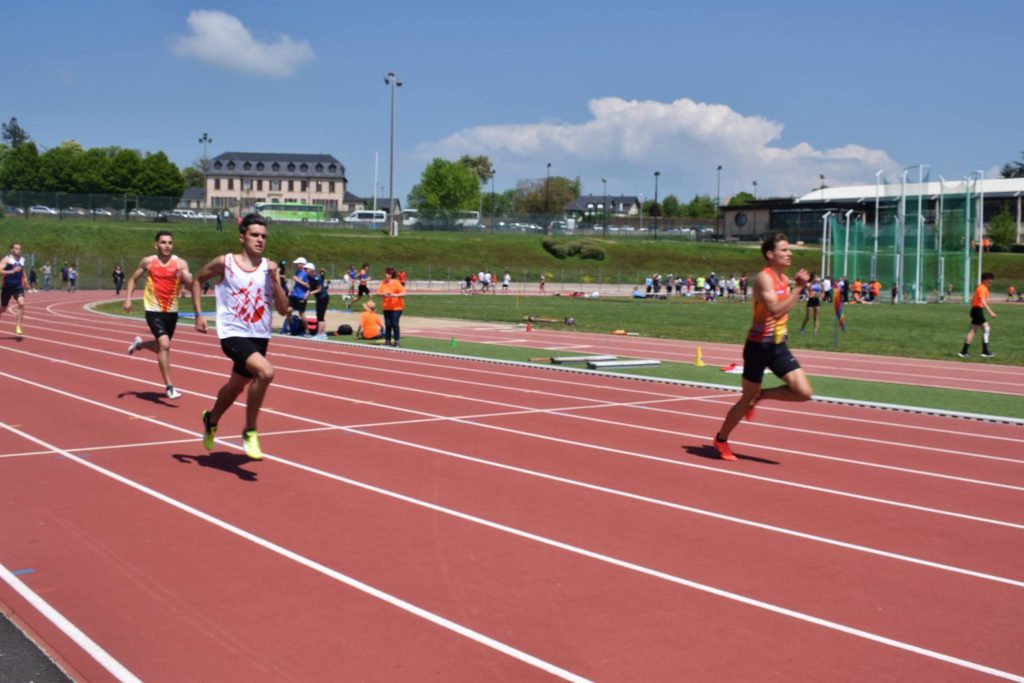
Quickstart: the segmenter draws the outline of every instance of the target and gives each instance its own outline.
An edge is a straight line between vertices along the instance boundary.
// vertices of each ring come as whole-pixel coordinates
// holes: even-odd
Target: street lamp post
[[[658,182],[660,174],[660,171],[655,171],[654,174],[655,183],[654,202],[652,209],[654,216],[654,240],[658,239],[659,216],[661,212],[658,202]]]
[[[756,180],[752,181],[753,189],[753,196],[756,201],[757,197],[757,191],[758,183]]]
[[[203,145],[203,150],[202,165],[204,173],[207,173],[209,164],[208,159],[207,148],[208,144],[212,144],[213,141],[205,131],[197,141]]]
[[[550,212],[549,205],[549,186],[550,176],[551,162],[547,162],[546,167],[545,194],[544,209],[545,217]]]
[[[396,75],[394,71],[389,71],[384,79],[390,90],[390,133],[389,156],[389,200],[388,204],[389,234],[397,237],[398,227],[394,215],[394,191],[393,187],[394,175],[394,148],[395,126],[396,89],[404,84]]]
[[[604,222],[603,233],[607,236],[608,210],[608,204],[607,183],[606,179],[602,178],[604,197],[604,203],[603,207],[604,211]]]
[[[723,227],[721,224],[721,215],[720,211],[721,201],[720,187],[721,173],[723,166],[718,164],[717,169],[716,194],[716,231],[720,232],[720,237],[724,238],[724,232]]]
[[[495,176],[496,170],[492,165],[491,170],[491,183],[492,187],[491,208],[491,231],[494,231],[496,208],[495,199],[496,201],[495,188]]]
[[[819,177],[821,181],[821,184],[820,189],[824,190],[826,186],[825,183],[825,175],[823,174],[819,174]]]

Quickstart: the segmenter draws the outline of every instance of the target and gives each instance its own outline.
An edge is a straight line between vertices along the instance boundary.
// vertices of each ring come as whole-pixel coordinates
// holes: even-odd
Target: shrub
[[[606,256],[606,252],[602,247],[591,244],[585,244],[581,249],[579,255],[581,259],[585,259],[603,261]]]
[[[553,257],[560,259],[565,259],[568,255],[568,251],[566,245],[553,238],[546,238],[542,243],[545,250],[549,252]]]

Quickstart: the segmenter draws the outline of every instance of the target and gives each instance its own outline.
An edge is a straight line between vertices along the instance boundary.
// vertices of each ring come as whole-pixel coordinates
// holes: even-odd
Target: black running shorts
[[[221,340],[221,348],[225,355],[233,361],[233,372],[245,378],[252,379],[252,375],[246,367],[246,361],[254,352],[266,356],[269,339],[262,338],[230,337]]]
[[[145,317],[146,321],[155,339],[159,339],[162,335],[172,339],[175,331],[178,318],[178,312],[169,312],[145,311]]]
[[[4,285],[0,291],[0,308],[6,308],[13,297],[16,300],[24,296],[24,289],[20,286],[15,287]]]
[[[757,342],[748,340],[744,346],[743,357],[743,379],[759,384],[762,384],[765,368],[769,369],[780,378],[801,367],[788,348],[784,341],[777,344],[771,341]]]
[[[970,311],[971,324],[975,326],[982,326],[986,324],[986,321],[983,307],[972,307]]]

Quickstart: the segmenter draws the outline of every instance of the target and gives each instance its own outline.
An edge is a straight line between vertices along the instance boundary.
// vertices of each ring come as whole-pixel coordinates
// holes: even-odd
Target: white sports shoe
[[[141,336],[136,336],[132,343],[128,346],[128,355],[132,355],[136,351],[140,349],[142,344],[142,340]]]
[[[166,394],[167,398],[172,399],[177,399],[181,397],[181,393],[172,386],[167,386],[166,390]]]

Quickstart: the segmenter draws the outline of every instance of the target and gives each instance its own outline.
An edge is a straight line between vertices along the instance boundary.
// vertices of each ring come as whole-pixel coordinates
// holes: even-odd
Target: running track
[[[1024,367],[983,362],[977,356],[974,362],[915,359],[798,349],[795,355],[811,377],[822,376],[1017,395],[1024,395]],[[535,328],[527,334],[522,325],[482,325],[469,330],[457,329],[454,333],[460,340],[544,349],[560,352],[564,355],[604,354],[693,364],[698,346],[702,352],[702,360],[709,365],[724,366],[734,363],[742,364],[742,345],[549,330]],[[435,329],[413,330],[410,325],[407,333],[440,339],[451,338],[454,332]]]
[[[765,406],[733,436],[740,463],[715,460],[707,441],[735,394],[674,385],[430,356],[402,351],[275,338],[269,354],[278,371],[260,423],[266,461],[254,464],[239,455],[240,405],[224,416],[219,448],[207,455],[199,442],[198,418],[229,370],[215,339],[180,325],[173,355],[181,401],[165,401],[153,355],[125,356],[127,343],[145,324],[82,313],[80,296],[35,297],[20,342],[7,315],[0,323],[0,368],[5,404],[0,431],[0,603],[82,680],[213,681],[483,681],[582,680],[791,681],[1024,680],[1024,427],[825,404]]]

